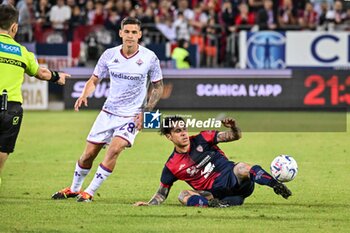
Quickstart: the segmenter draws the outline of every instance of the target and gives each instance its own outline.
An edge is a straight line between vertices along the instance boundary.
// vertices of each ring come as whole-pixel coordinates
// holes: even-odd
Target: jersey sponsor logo
[[[0,42],[0,52],[8,53],[17,55],[22,56],[20,47],[16,45],[12,45],[3,43]]]
[[[201,175],[204,175],[204,178],[208,178],[208,177],[214,169],[215,167],[215,165],[210,162],[206,165],[206,166],[202,172],[201,170]]]
[[[188,174],[192,177],[199,172],[199,168],[198,170],[195,166],[191,166],[191,167],[186,169],[187,174]]]
[[[3,63],[17,66],[21,67],[25,69],[26,69],[26,64],[22,62],[15,59],[6,58],[4,57],[0,57],[0,63]]]
[[[210,155],[207,155],[200,163],[195,166],[198,168],[200,168],[206,164],[210,161],[211,157]]]
[[[120,73],[111,72],[111,76],[115,78],[123,79],[128,80],[141,80],[142,76],[143,75],[128,75]]]

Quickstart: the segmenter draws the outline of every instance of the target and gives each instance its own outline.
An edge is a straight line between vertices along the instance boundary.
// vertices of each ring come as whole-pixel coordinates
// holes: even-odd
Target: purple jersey
[[[234,163],[228,160],[224,153],[217,145],[217,137],[218,131],[203,131],[198,134],[190,137],[190,147],[188,152],[184,153],[173,152],[166,163],[161,176],[161,184],[165,187],[171,187],[176,180],[182,180],[188,183],[194,190],[206,190],[211,191],[232,189],[236,183],[236,179],[233,172]]]

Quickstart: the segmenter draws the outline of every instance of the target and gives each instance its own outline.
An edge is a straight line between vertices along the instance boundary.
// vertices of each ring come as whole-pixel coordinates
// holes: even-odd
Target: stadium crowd
[[[197,45],[201,54],[210,59],[205,62],[207,66],[214,66],[229,62],[228,66],[235,65],[236,59],[227,59],[235,56],[237,49],[237,33],[241,30],[251,30],[255,31],[262,30],[350,30],[350,2],[335,0],[158,0],[101,0],[97,1],[91,0],[2,0],[3,3],[13,4],[20,12],[20,30],[16,39],[20,42],[39,42],[50,43],[72,41],[85,41],[89,43],[97,43],[98,39],[89,37],[91,32],[100,32],[104,44],[119,43],[118,28],[122,19],[127,16],[138,17],[143,24],[143,33],[142,44],[165,42],[173,42],[183,39]]]

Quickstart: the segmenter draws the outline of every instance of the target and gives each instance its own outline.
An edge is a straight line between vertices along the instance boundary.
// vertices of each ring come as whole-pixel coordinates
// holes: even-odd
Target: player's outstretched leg
[[[292,195],[292,192],[283,184],[279,182],[275,182],[277,183],[273,186],[274,191],[277,195],[281,195],[283,198],[288,199],[288,197]]]
[[[252,166],[249,172],[250,174],[250,179],[255,182],[261,185],[266,185],[274,189],[274,192],[279,195],[286,199],[293,194],[292,193],[284,184],[283,184],[274,179],[273,177],[258,165],[253,165],[255,166]]]

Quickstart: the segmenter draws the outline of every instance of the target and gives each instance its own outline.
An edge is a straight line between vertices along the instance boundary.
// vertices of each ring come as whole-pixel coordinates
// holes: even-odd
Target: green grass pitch
[[[117,169],[101,187],[92,203],[77,203],[74,199],[55,201],[50,199],[52,193],[64,187],[70,185],[75,162],[80,155],[85,145],[85,139],[98,112],[84,110],[78,113],[72,111],[54,112],[36,112],[26,111],[15,153],[10,156],[4,169],[0,191],[0,232],[138,232],[309,232],[350,232],[350,203],[349,199],[350,187],[350,158],[350,127],[340,132],[301,132],[307,125],[302,126],[294,132],[255,132],[250,125],[255,123],[256,127],[268,124],[265,117],[259,116],[259,112],[229,112],[225,114],[235,116],[243,129],[243,138],[239,141],[220,145],[230,159],[261,165],[268,170],[270,163],[275,156],[282,153],[290,154],[298,161],[299,173],[295,180],[286,184],[293,191],[293,195],[288,201],[274,194],[270,188],[257,185],[254,194],[247,199],[243,206],[223,209],[191,208],[181,206],[177,199],[179,192],[190,187],[184,182],[176,182],[166,202],[162,206],[142,207],[133,207],[132,203],[139,201],[148,201],[158,187],[161,170],[172,149],[171,143],[154,132],[143,131],[136,139],[134,147],[123,152],[117,163]],[[95,161],[93,169],[84,183],[84,188],[88,185],[96,168],[103,156],[104,149]],[[298,120],[299,124],[311,114],[297,113],[287,113],[302,117]],[[279,119],[281,112],[269,112],[269,119]],[[331,122],[324,120],[322,124]]]

